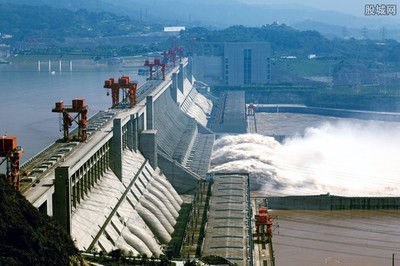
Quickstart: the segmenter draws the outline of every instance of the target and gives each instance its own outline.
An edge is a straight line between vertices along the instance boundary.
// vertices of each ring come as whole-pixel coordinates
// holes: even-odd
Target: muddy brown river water
[[[273,244],[277,266],[303,266],[336,265],[362,266],[373,265],[392,265],[392,257],[394,253],[394,265],[400,265],[400,211],[324,211],[304,211],[275,210],[271,212],[274,218]]]

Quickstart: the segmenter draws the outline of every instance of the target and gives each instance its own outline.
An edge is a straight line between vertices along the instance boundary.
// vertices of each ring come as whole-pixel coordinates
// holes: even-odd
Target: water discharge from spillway
[[[327,123],[315,128],[309,128],[305,130],[304,135],[286,139],[282,145],[272,138],[256,134],[248,134],[222,137],[216,141],[212,158],[212,171],[227,172],[248,172],[250,176],[251,189],[262,191],[269,195],[310,195],[330,193],[335,195],[354,196],[400,196],[400,164],[398,158],[398,154],[400,150],[400,130],[391,128],[390,125],[339,122],[334,124]]]

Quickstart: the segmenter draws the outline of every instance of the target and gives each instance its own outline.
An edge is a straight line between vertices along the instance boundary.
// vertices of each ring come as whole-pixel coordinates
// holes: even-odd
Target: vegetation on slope
[[[4,178],[0,176],[0,265],[83,265],[78,252],[73,243],[69,235],[64,231],[49,217],[42,214],[35,208],[18,192],[13,189]]]
[[[265,25],[258,27],[232,26],[222,30],[210,30],[199,27],[190,29],[182,32],[181,39],[186,42],[194,41],[194,44],[204,42],[269,42],[275,56],[288,55],[296,56],[299,58],[305,58],[311,54],[316,54],[319,58],[340,59],[354,59],[393,62],[397,62],[400,58],[400,54],[395,52],[400,48],[400,43],[393,40],[385,40],[381,42],[367,39],[336,39],[330,40],[325,37],[316,31],[300,31],[284,24],[275,24]]]
[[[3,39],[4,42],[13,43],[19,41],[28,41],[33,42],[39,39],[51,38],[54,41],[61,41],[65,38],[96,38],[125,35],[133,33],[143,32],[147,32],[161,29],[161,27],[156,25],[151,26],[140,23],[127,16],[121,16],[106,12],[91,12],[84,10],[73,11],[66,9],[59,9],[46,6],[36,6],[5,4],[0,4],[0,26],[2,34],[12,35],[14,37],[7,39]]]

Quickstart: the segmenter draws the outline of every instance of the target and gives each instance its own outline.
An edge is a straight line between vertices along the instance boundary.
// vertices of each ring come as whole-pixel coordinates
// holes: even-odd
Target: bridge
[[[22,194],[40,211],[54,217],[72,236],[79,250],[101,250],[107,252],[116,248],[130,250],[135,254],[160,255],[164,244],[170,241],[182,202],[180,194],[191,193],[196,189],[198,181],[208,172],[214,138],[214,134],[206,128],[207,118],[212,108],[212,103],[199,93],[193,86],[194,81],[189,60],[185,59],[177,66],[171,69],[163,80],[151,80],[137,89],[138,101],[132,109],[123,104],[95,115],[88,122],[88,136],[85,142],[69,142],[57,141],[22,165],[22,171],[31,175],[22,179]]]

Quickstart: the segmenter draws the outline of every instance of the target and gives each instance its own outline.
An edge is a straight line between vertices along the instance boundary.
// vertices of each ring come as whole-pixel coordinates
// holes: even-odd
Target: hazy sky
[[[292,4],[294,3],[299,5],[303,5],[319,9],[328,10],[332,10],[354,15],[357,16],[364,16],[365,4],[397,4],[400,9],[399,0],[389,0],[385,1],[379,0],[239,0],[246,3],[269,4]]]

